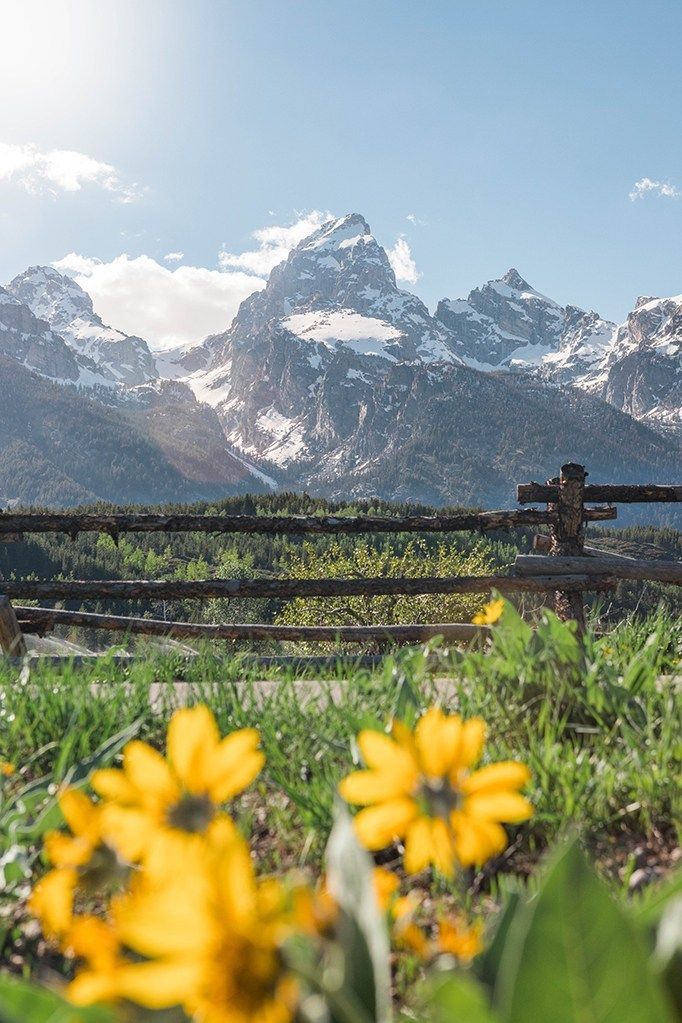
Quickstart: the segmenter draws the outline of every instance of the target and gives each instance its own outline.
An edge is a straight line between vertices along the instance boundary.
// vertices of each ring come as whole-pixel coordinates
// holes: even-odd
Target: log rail
[[[73,626],[158,636],[220,640],[293,640],[388,644],[420,642],[437,635],[454,642],[469,641],[487,633],[487,627],[453,623],[389,626],[283,626],[252,624],[210,625],[93,613],[87,611],[17,606],[15,600],[191,599],[260,597],[277,599],[344,596],[412,595],[498,592],[554,593],[557,614],[583,625],[583,592],[612,590],[620,579],[649,579],[682,585],[681,563],[641,561],[608,556],[584,545],[584,523],[613,520],[618,515],[614,503],[682,501],[682,485],[587,485],[585,467],[569,462],[561,467],[560,475],[544,484],[533,482],[517,486],[518,503],[545,502],[546,509],[518,509],[429,516],[295,516],[159,514],[151,513],[109,514],[0,511],[0,542],[16,542],[29,533],[64,533],[74,539],[84,531],[110,535],[116,543],[121,533],[169,533],[194,531],[215,534],[313,535],[486,532],[523,527],[548,526],[549,536],[536,538],[536,548],[549,554],[520,556],[505,574],[440,578],[288,579],[284,578],[185,580],[0,580],[0,650],[13,656],[26,654],[24,633],[46,633],[59,626]]]

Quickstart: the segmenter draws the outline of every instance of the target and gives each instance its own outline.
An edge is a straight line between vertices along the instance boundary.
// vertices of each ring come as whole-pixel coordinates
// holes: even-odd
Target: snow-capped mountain
[[[625,323],[617,329],[604,362],[602,396],[609,402],[627,412],[634,417],[659,428],[682,431],[682,295],[668,298],[640,298]]]
[[[37,317],[30,308],[17,299],[5,289],[0,286],[0,351],[29,369],[49,379],[69,384],[88,386],[103,381],[95,365],[87,356],[74,352],[56,332],[52,330],[47,322]]]
[[[682,429],[682,296],[665,299],[641,298],[625,323],[619,326],[593,311],[588,312],[571,305],[563,306],[537,292],[512,268],[502,277],[473,290],[466,300],[441,300],[435,314],[453,334],[456,349],[466,364],[484,370],[530,371],[546,381],[581,388],[658,429],[666,431]]]
[[[486,370],[516,366],[537,365],[545,355],[556,350],[560,342],[565,318],[563,309],[555,302],[534,290],[515,269],[510,269],[501,279],[491,281],[471,292],[466,300],[454,300],[444,299],[438,304],[435,315],[450,331],[458,343],[458,349],[467,365]]]
[[[74,280],[51,267],[35,266],[16,276],[7,286],[7,291],[48,324],[77,353],[84,356],[96,365],[103,381],[112,385],[134,386],[146,383],[158,377],[155,361],[146,342],[139,337],[129,336],[104,324],[99,316],[94,312],[92,299]]]
[[[590,362],[586,348],[594,344],[604,322],[572,308],[566,309],[535,291],[514,271],[472,293],[466,303],[441,303],[434,318],[418,298],[398,289],[390,263],[363,218],[355,214],[328,223],[298,245],[272,273],[266,288],[244,300],[229,330],[209,338],[199,347],[172,357],[169,373],[189,383],[198,399],[214,407],[230,444],[247,458],[258,458],[281,485],[340,495],[380,495],[434,501],[499,500],[508,495],[511,476],[553,471],[558,449],[611,474],[622,450],[647,449],[636,475],[648,460],[667,462],[667,443],[597,398],[572,389],[563,397],[536,372],[547,355],[563,351],[567,360]]]
[[[425,305],[413,294],[399,290],[387,256],[360,215],[354,214],[329,222],[299,244],[271,274],[267,287],[244,300],[228,332],[206,339],[207,367],[186,377],[198,398],[214,406],[223,422],[229,441],[247,454],[258,455],[281,467],[313,457],[316,450],[353,430],[363,406],[396,366],[443,366],[460,362],[449,331],[430,315]],[[190,350],[191,358],[198,359],[196,348]]]
[[[473,290],[465,300],[442,299],[433,316],[418,297],[398,288],[388,257],[358,213],[332,220],[299,243],[272,273],[266,287],[246,298],[229,328],[196,344],[152,356],[145,342],[103,325],[84,289],[50,267],[31,268],[0,292],[0,351],[22,369],[18,376],[31,408],[45,409],[49,394],[62,410],[59,427],[68,433],[66,408],[78,432],[77,401],[106,407],[106,431],[124,430],[119,444],[134,460],[142,437],[150,448],[143,456],[200,493],[229,493],[282,486],[331,495],[492,504],[513,499],[513,480],[554,474],[561,461],[588,463],[593,476],[633,482],[674,479],[679,458],[682,314],[682,298],[642,300],[622,327],[571,305],[563,306],[535,290],[515,269]],[[56,402],[55,393],[68,390],[30,382],[36,373],[58,383],[88,385],[88,396]],[[53,434],[47,429],[39,458],[50,458]],[[101,465],[92,465],[92,476],[101,479]],[[87,464],[77,485],[88,477]]]

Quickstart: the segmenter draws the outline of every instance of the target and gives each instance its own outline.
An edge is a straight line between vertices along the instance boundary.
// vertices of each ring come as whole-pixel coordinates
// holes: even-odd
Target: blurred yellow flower
[[[528,767],[512,760],[470,771],[481,758],[486,728],[480,717],[465,721],[458,715],[447,715],[434,706],[420,718],[413,733],[399,721],[394,724],[391,736],[367,729],[359,734],[358,744],[368,770],[354,771],[340,783],[339,792],[347,802],[365,807],[355,817],[355,830],[361,842],[370,850],[382,849],[398,838],[405,841],[404,865],[407,873],[417,873],[431,864],[449,877],[457,866],[479,865],[501,851],[508,841],[500,822],[517,823],[532,816],[532,805],[517,791],[529,781]]]
[[[117,940],[137,958],[123,966],[116,961],[116,949],[112,947],[101,957],[91,945],[86,975],[78,975],[69,993],[82,1005],[103,999],[124,998],[146,1008],[158,1010],[178,1005],[192,1018],[210,1023],[287,1023],[295,1012],[298,992],[296,982],[284,967],[279,947],[292,928],[284,891],[277,881],[256,881],[248,848],[232,829],[216,829],[211,843],[205,843],[203,856],[190,857],[189,868],[160,886],[141,885],[117,903],[113,911]]]
[[[492,600],[473,616],[473,623],[482,625],[493,624],[499,620],[504,612],[505,604],[504,598],[498,598]]]
[[[137,861],[149,853],[157,839],[206,834],[217,817],[220,806],[244,790],[257,776],[264,764],[264,754],[258,749],[259,735],[255,729],[243,729],[221,739],[214,716],[206,706],[176,710],[170,722],[167,737],[167,758],[144,742],[134,741],[125,746],[122,769],[96,770],[91,780],[92,787],[108,802],[105,812],[108,827],[116,837],[117,846],[127,858]]]
[[[12,763],[8,762],[0,762],[0,774],[5,777],[11,777],[15,772],[15,767]]]
[[[419,898],[414,892],[402,897],[399,893],[400,882],[397,876],[385,868],[378,867],[373,870],[374,889],[379,907],[386,916],[393,943],[398,947],[407,948],[423,958],[428,955],[429,947],[428,939],[422,928],[416,924],[414,918],[420,904]]]
[[[58,801],[62,814],[71,831],[70,835],[60,831],[49,832],[45,838],[44,846],[47,857],[54,868],[35,885],[29,901],[29,910],[39,918],[46,934],[56,936],[63,934],[71,924],[75,890],[93,896],[122,880],[126,873],[126,868],[107,839],[101,805],[95,804],[81,791],[72,788],[64,790]]]
[[[436,941],[436,950],[441,953],[451,955],[463,962],[468,962],[483,950],[483,928],[480,921],[470,926],[458,918],[444,918],[439,921],[438,934]]]

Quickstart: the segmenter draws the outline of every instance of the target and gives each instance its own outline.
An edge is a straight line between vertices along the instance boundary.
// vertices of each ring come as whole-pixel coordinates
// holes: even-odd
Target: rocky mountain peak
[[[56,330],[67,326],[78,316],[94,320],[101,325],[101,319],[94,313],[92,299],[73,279],[50,266],[38,266],[31,267],[11,280],[7,288],[18,300],[29,306],[36,316],[47,321]]]
[[[520,291],[532,291],[533,289],[524,278],[522,278],[518,271],[514,268],[511,268],[502,276],[501,281],[506,284],[512,289]]]
[[[51,266],[32,266],[11,281],[7,289],[17,300],[29,308],[34,315],[45,322],[80,356],[85,356],[96,372],[87,376],[91,383],[104,383],[136,386],[158,377],[154,359],[144,339],[129,336],[104,324],[101,318],[94,310],[92,298],[74,279]]]

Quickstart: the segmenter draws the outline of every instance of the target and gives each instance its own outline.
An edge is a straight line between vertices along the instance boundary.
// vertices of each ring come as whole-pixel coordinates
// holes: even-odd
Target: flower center
[[[424,779],[420,789],[419,796],[426,812],[429,816],[449,820],[450,814],[460,806],[460,795],[444,777],[437,779]]]
[[[191,833],[200,833],[206,830],[215,815],[215,806],[207,796],[199,796],[186,794],[168,811],[167,821],[170,826]]]
[[[78,869],[78,887],[87,894],[95,894],[116,887],[124,882],[129,872],[129,868],[120,860],[116,852],[109,845],[101,844],[94,848],[88,861]]]

